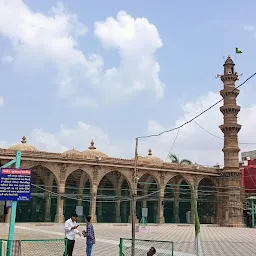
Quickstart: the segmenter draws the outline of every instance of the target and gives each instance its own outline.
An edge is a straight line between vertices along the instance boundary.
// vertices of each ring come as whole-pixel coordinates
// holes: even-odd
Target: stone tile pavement
[[[256,229],[242,228],[227,228],[201,225],[201,239],[204,256],[232,256],[256,256]],[[167,224],[163,225],[154,225],[150,226],[150,233],[136,233],[136,239],[172,241],[174,242],[174,247],[175,255],[183,256],[195,253],[194,238],[194,227],[191,225],[186,225]],[[93,251],[93,255],[98,256],[118,256],[118,247],[120,237],[125,238],[131,238],[131,225],[105,224],[95,224],[96,244]],[[63,238],[63,225],[59,224],[25,224],[17,223],[15,230],[15,239],[50,239]],[[74,256],[80,256],[85,255],[85,240],[82,238],[77,238]],[[0,238],[7,238],[8,228],[8,224],[0,224]],[[49,255],[56,256],[51,254],[50,253],[53,248],[49,248]],[[80,230],[86,227],[81,225]],[[145,253],[139,254],[137,255],[146,255],[146,250]],[[33,253],[34,256],[41,255]],[[156,254],[160,256],[162,254]]]

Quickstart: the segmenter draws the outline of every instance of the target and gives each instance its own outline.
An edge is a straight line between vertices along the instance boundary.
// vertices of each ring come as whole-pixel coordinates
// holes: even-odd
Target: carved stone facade
[[[130,222],[130,207],[133,183],[134,165],[134,160],[111,158],[96,150],[93,141],[87,151],[81,152],[74,150],[62,153],[56,153],[42,152],[27,144],[24,137],[22,143],[14,146],[10,149],[0,149],[0,160],[2,165],[13,159],[15,155],[15,150],[22,150],[21,168],[32,168],[32,199],[30,203],[18,202],[17,221],[31,221],[46,222],[53,221],[61,223],[74,211],[76,206],[83,206],[84,214],[79,221],[84,221],[85,215],[90,214],[93,222]],[[191,201],[194,193],[198,188],[200,184],[206,184],[206,190],[216,189],[216,179],[221,176],[219,170],[198,165],[187,165],[166,163],[153,155],[150,149],[147,157],[139,157],[137,169],[138,190],[137,201],[137,218],[141,219],[141,208],[148,208],[148,222],[162,223],[169,222],[178,222],[189,223],[193,222],[193,205]],[[215,223],[215,210],[208,214],[207,223]],[[207,217],[203,212],[201,218]],[[201,204],[206,204],[204,199]],[[5,221],[9,219],[7,214]]]
[[[220,128],[224,135],[224,145],[223,149],[224,155],[224,166],[220,180],[222,188],[222,206],[219,212],[222,226],[244,226],[243,215],[243,208],[241,190],[241,173],[239,169],[239,157],[238,155],[240,150],[238,146],[238,134],[241,128],[241,125],[237,123],[237,116],[240,110],[240,106],[237,105],[236,99],[239,94],[239,90],[235,88],[235,83],[238,79],[238,75],[234,69],[235,64],[229,56],[224,64],[224,74],[220,76],[224,86],[220,93],[223,98],[224,105],[220,109],[224,118],[224,124],[220,126]]]

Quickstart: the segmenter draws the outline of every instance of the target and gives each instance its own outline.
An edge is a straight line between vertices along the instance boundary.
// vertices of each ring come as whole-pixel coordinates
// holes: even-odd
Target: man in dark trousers
[[[64,252],[63,256],[72,256],[75,243],[75,239],[77,234],[81,235],[79,231],[77,229],[79,225],[78,226],[76,222],[78,215],[75,213],[73,213],[70,219],[68,219],[65,223],[65,229],[64,227],[65,232],[66,248],[66,253]]]
[[[85,236],[86,238],[86,254],[87,256],[91,256],[92,254],[92,250],[93,246],[95,243],[95,237],[93,225],[91,223],[91,216],[87,216],[86,218],[87,226],[86,231],[83,231],[84,238]]]

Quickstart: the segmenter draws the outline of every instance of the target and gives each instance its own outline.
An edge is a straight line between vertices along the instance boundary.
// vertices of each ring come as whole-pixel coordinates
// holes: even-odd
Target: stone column
[[[158,209],[158,222],[159,224],[163,224],[165,223],[164,212],[164,189],[165,191],[164,187],[161,186],[159,194]]]
[[[198,200],[198,186],[194,186],[196,187],[192,187],[191,190],[191,215],[190,219],[191,223],[195,223],[195,204],[194,200],[196,200],[196,203]],[[197,203],[197,207],[198,207],[198,203]]]
[[[50,222],[51,220],[51,194],[49,192],[45,192],[46,195],[45,200],[45,215],[44,217],[46,222]],[[49,176],[48,180],[45,183],[47,187],[47,191],[48,190],[52,191],[52,189],[54,178],[53,174],[51,173]]]
[[[179,188],[180,187],[176,186],[172,188],[173,192],[173,199],[174,197],[173,205],[173,209],[174,221],[175,223],[179,223],[180,222],[179,215]]]
[[[77,205],[78,206],[83,206],[83,188],[79,188],[78,190]],[[85,222],[84,216],[79,216],[78,218],[78,222]]]
[[[92,223],[96,223],[97,221],[96,211],[97,195],[97,186],[93,185],[92,189],[91,198],[90,211],[91,221]]]
[[[117,195],[116,210],[116,223],[121,223],[121,217],[120,213],[121,205],[121,190],[117,190]]]
[[[7,210],[7,214],[5,216],[5,223],[10,223],[11,209],[9,208],[7,209],[5,210]]]
[[[60,223],[64,223],[65,220],[63,212],[64,208],[64,199],[65,185],[63,181],[62,184],[61,182],[58,189],[57,206],[57,213],[55,217],[55,222]]]
[[[46,222],[50,222],[51,220],[51,194],[47,192],[44,194],[46,194],[45,201],[45,220]]]

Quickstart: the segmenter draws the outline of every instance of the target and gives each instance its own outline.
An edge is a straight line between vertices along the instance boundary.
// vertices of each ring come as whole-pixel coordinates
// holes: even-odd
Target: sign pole
[[[9,230],[7,246],[7,252],[6,256],[11,256],[12,252],[13,241],[15,228],[16,211],[17,207],[17,201],[12,201],[11,209],[11,213],[9,226]],[[15,167],[16,169],[20,168],[21,156],[21,151],[16,151]]]

